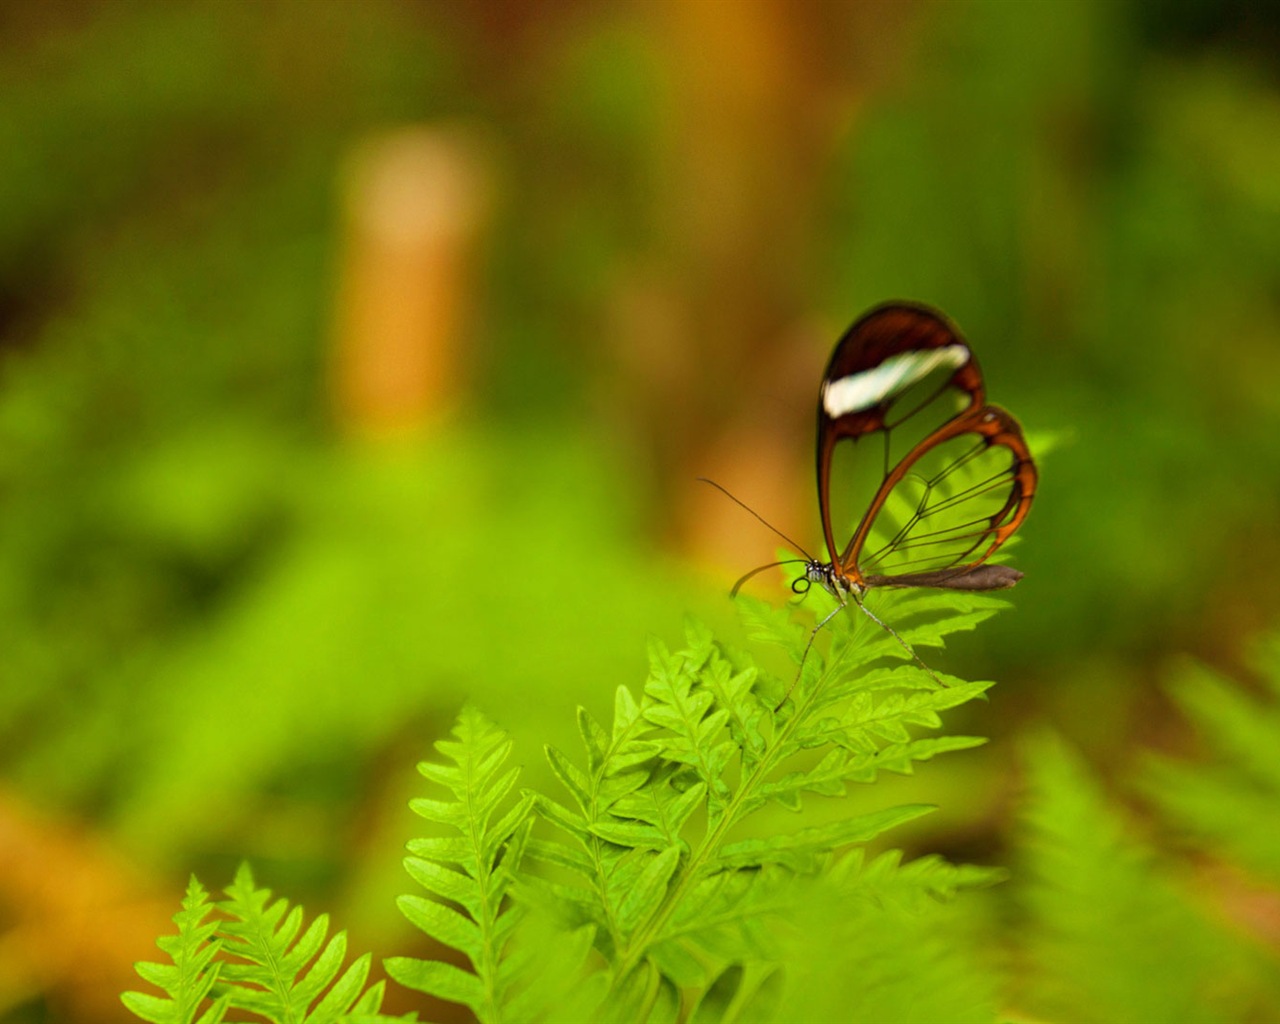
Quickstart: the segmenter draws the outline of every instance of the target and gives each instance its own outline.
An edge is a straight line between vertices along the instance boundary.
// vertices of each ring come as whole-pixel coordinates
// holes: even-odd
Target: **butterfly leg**
[[[890,634],[925,671],[932,678],[940,685],[945,688],[949,685],[936,675],[933,671],[920,657],[911,645],[898,633],[894,629],[868,609],[861,598],[856,594],[852,596],[860,610],[874,622]],[[810,642],[812,645],[812,636]]]
[[[847,607],[847,603],[841,593],[835,593],[839,604],[811,630],[810,636],[802,654],[797,673],[790,687],[774,708],[775,714],[790,696],[800,679],[809,654],[819,632],[839,613]]]

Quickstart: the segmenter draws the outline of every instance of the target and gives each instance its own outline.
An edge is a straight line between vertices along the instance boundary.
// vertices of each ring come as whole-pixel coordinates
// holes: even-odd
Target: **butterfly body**
[[[959,573],[950,570],[893,576],[868,576],[858,580],[842,573],[837,562],[806,561],[803,575],[794,581],[792,589],[798,593],[806,592],[810,585],[815,583],[842,602],[847,597],[861,598],[870,588],[888,586],[936,587],[946,589],[980,591],[1006,589],[1015,585],[1025,574],[1006,565],[981,565]]]

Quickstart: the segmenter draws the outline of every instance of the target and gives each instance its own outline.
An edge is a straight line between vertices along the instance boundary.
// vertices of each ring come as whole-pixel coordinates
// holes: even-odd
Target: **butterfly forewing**
[[[818,458],[819,494],[828,548],[845,577],[866,585],[970,586],[978,590],[1013,584],[1018,574],[988,570],[960,579],[991,556],[1026,515],[1035,486],[1035,471],[1017,422],[1000,408],[985,405],[981,373],[963,337],[942,315],[923,307],[898,304],[877,308],[858,321],[836,346],[820,394]]]

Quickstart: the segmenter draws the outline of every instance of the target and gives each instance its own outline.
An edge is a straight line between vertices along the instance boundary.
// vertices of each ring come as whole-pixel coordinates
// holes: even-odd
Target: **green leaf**
[[[904,805],[814,828],[803,829],[793,834],[763,839],[750,839],[726,845],[719,856],[719,863],[727,867],[750,867],[768,864],[784,864],[796,870],[812,870],[816,857],[848,844],[867,841],[887,830],[931,812],[935,808],[925,805]]]
[[[475,866],[471,861],[475,854],[475,847],[465,839],[450,837],[426,837],[411,840],[406,846],[409,851],[419,857],[438,861]]]
[[[594,865],[585,853],[560,842],[532,839],[527,847],[529,856],[544,863],[555,865],[574,871],[582,875],[591,875],[594,870]]]
[[[480,928],[468,917],[442,904],[413,895],[405,895],[397,898],[397,905],[405,917],[416,927],[439,942],[466,953],[474,962],[481,957],[484,946],[484,938]]]
[[[585,818],[542,794],[535,794],[533,805],[540,815],[572,836],[581,840],[590,835]]]
[[[523,793],[520,799],[497,823],[492,825],[482,836],[480,845],[482,862],[489,865],[499,861],[506,869],[514,869],[524,851],[533,822],[530,815],[534,802],[532,795]],[[502,855],[494,859],[501,849]]]
[[[651,858],[644,870],[619,904],[617,912],[620,927],[624,932],[630,930],[634,925],[658,906],[666,893],[668,884],[680,861],[680,850],[676,847],[669,847]]]
[[[411,800],[409,804],[411,810],[417,815],[430,821],[457,826],[466,822],[465,809],[456,803],[415,798]]]
[[[651,776],[651,771],[643,769],[639,770],[621,769],[615,773],[607,770],[599,777],[592,780],[593,785],[592,794],[594,809],[598,812],[612,809],[617,802],[645,786]],[[612,763],[605,768],[612,767]]]
[[[388,975],[398,983],[408,988],[431,995],[437,998],[470,1006],[481,1005],[484,995],[480,980],[475,975],[443,962],[422,960],[410,957],[391,957],[384,962]]]
[[[626,686],[619,686],[615,692],[614,718],[612,735],[613,745],[617,746],[620,740],[631,733],[633,728],[641,719],[641,711],[630,691]]]
[[[316,1004],[305,1020],[310,1024],[323,1024],[328,1021],[342,1019],[345,1015],[356,1012],[361,1002],[367,995],[365,988],[372,960],[371,954],[365,954],[355,960],[329,990],[327,995]],[[340,965],[340,959],[336,964],[326,957],[323,969],[326,985]],[[372,1005],[375,1012],[381,1001],[381,990],[379,989],[377,1001]],[[360,1012],[369,1014],[368,1008],[361,1008]],[[323,986],[317,985],[316,992],[320,991]]]
[[[607,841],[623,847],[659,850],[668,845],[668,838],[660,829],[643,823],[617,820],[604,820],[591,824],[590,833]]]
[[[588,772],[593,773],[599,770],[604,760],[605,754],[610,744],[608,735],[584,708],[580,706],[577,711],[577,716],[579,731],[588,756]]]
[[[589,804],[589,791],[591,787],[588,778],[577,768],[557,749],[549,745],[544,748],[547,759],[554,773],[570,794],[580,810],[586,811]]]
[[[663,747],[659,742],[632,740],[610,755],[607,766],[607,774],[614,775],[650,761],[662,753]]]

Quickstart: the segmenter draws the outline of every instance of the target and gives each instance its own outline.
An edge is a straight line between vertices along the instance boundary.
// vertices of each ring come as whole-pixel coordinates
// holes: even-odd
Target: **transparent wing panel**
[[[829,500],[834,536],[841,549],[832,557],[848,556],[848,545],[856,533],[859,524],[895,467],[906,459],[917,445],[969,407],[973,397],[966,392],[950,385],[951,370],[942,368],[902,390],[889,395],[860,428],[866,431],[844,437],[836,443],[831,455]]]
[[[978,433],[966,432],[931,447],[914,462],[889,493],[875,517],[856,561],[863,575],[894,575],[934,571],[968,565],[983,558],[997,539],[996,531],[1017,516],[1020,492],[1017,484],[1018,456],[1009,446],[991,443]]]

